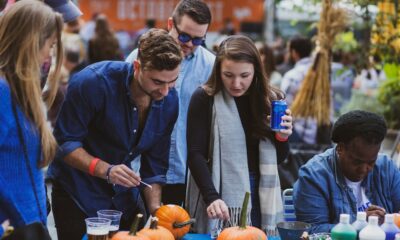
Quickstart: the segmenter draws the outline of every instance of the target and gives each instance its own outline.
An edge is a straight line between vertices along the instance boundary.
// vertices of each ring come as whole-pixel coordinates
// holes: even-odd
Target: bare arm
[[[145,201],[151,215],[153,215],[157,209],[161,206],[161,196],[162,188],[160,184],[153,183],[152,185],[151,183],[152,188],[146,187],[145,186],[144,193]]]
[[[124,164],[114,165],[110,171],[109,175],[110,179],[110,183],[115,184],[121,185],[125,187],[135,187],[139,185],[141,180],[139,176],[134,173],[131,169]],[[64,157],[64,161],[71,166],[80,170],[84,172],[88,173],[90,164],[95,157],[89,154],[87,151],[80,147],[76,149]],[[100,159],[94,169],[94,176],[104,179],[106,179],[106,174],[110,164]]]

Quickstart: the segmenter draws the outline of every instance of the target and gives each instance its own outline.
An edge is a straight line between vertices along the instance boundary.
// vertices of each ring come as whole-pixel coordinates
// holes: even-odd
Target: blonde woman
[[[62,16],[40,1],[26,0],[15,3],[0,19],[0,222],[9,219],[12,226],[19,227],[35,222],[46,224],[46,203],[43,172],[42,168],[48,164],[53,159],[57,149],[57,144],[46,119],[40,84],[40,67],[50,56],[51,49],[55,48],[57,56],[54,76],[48,78],[48,84],[51,91],[47,100],[48,106],[53,101],[57,87],[57,79],[61,65],[62,56],[60,36],[63,24]],[[4,230],[0,227],[0,237]]]

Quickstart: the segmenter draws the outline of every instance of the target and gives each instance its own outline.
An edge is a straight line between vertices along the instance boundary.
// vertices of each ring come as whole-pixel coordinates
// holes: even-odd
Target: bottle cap
[[[394,221],[394,215],[392,214],[386,214],[385,217],[385,223],[393,223]]]
[[[364,221],[366,221],[366,212],[357,212],[357,220]]]
[[[376,216],[369,216],[368,221],[369,224],[372,225],[378,225],[378,217]]]
[[[349,214],[340,214],[340,223],[347,224],[349,224],[350,217]]]

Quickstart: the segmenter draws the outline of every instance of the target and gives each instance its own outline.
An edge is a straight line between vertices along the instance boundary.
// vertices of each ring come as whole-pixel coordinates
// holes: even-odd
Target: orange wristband
[[[281,142],[286,142],[288,139],[288,137],[285,138],[281,137],[277,132],[275,135],[276,140],[280,141]]]
[[[98,163],[100,159],[98,158],[93,158],[89,166],[89,174],[93,176],[94,176],[94,174],[95,168]]]

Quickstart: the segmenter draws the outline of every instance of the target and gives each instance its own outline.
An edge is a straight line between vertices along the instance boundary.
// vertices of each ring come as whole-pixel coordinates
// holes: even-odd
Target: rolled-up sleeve
[[[63,158],[70,153],[83,145],[83,141],[88,133],[88,125],[95,115],[99,110],[104,98],[104,93],[100,77],[89,66],[75,75],[70,82],[65,100],[60,111],[54,131],[54,134],[60,147],[58,154],[58,158]]]
[[[329,232],[336,225],[330,223],[330,207],[326,197],[324,188],[327,188],[327,184],[322,177],[317,179],[315,177],[318,173],[313,172],[309,169],[304,166],[299,170],[299,178],[295,184],[293,190],[295,212],[297,220],[312,224],[310,231],[310,233]]]

